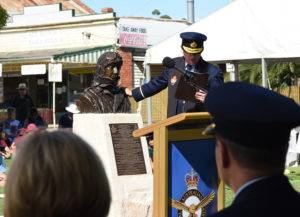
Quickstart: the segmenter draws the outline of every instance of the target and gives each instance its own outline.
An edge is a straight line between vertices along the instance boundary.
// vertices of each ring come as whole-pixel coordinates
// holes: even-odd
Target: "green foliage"
[[[250,65],[248,64],[242,64],[240,65],[239,66],[239,75],[240,81],[243,81],[256,84],[261,84],[262,80],[262,74],[261,65],[259,64]]]
[[[6,25],[7,20],[9,16],[5,9],[0,5],[0,29],[4,26]]]
[[[290,62],[288,63],[287,63],[268,64],[268,76],[271,88],[282,88],[293,85],[296,85],[297,79],[300,75],[300,63],[296,63]],[[262,81],[262,72],[261,65],[259,64],[250,65],[246,64],[243,64],[239,65],[239,70],[240,80],[256,84],[261,85]]]
[[[156,9],[152,11],[152,15],[154,15],[158,16],[162,13],[157,9]],[[160,16],[160,18],[167,19],[173,19],[168,15],[164,15]]]
[[[300,167],[286,167],[286,169],[290,171],[290,173],[285,175],[288,177],[290,181],[299,181],[300,183]],[[299,190],[300,192],[300,189],[298,189]]]
[[[173,19],[168,15],[164,15],[160,16],[160,18],[167,19]]]
[[[160,11],[156,9],[152,11],[152,15],[160,15]]]
[[[300,75],[300,63],[295,63],[292,62],[288,63],[282,63],[270,65],[268,68],[268,72],[271,86],[273,88],[282,88],[293,85],[296,85],[297,79]]]
[[[234,195],[235,195],[233,191],[226,185],[225,186],[225,207],[227,207],[231,205],[234,199]]]
[[[222,75],[224,75],[224,82],[229,82],[230,80],[230,73],[228,72],[226,72]]]

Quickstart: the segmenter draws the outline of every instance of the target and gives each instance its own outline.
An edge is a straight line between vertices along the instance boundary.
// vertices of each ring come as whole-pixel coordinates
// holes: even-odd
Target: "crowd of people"
[[[28,132],[38,127],[41,128],[48,128],[48,123],[44,119],[39,113],[38,109],[34,107],[34,103],[31,97],[28,92],[28,89],[25,83],[20,83],[17,88],[18,92],[17,96],[14,99],[11,106],[6,109],[6,119],[0,122],[0,183],[0,187],[4,186],[6,178],[6,174],[7,168],[5,163],[5,159],[11,158],[15,151],[15,142]],[[59,123],[59,128],[65,128],[71,130],[73,125],[73,113],[80,113],[76,105],[72,103],[66,108],[67,113],[60,118]]]

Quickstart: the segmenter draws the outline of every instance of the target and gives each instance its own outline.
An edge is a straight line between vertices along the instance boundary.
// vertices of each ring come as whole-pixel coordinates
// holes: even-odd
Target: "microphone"
[[[168,68],[173,68],[180,73],[182,73],[184,76],[186,73],[186,72],[176,66],[175,61],[169,57],[165,57],[162,62],[164,64],[162,65]]]
[[[163,66],[164,66],[168,68],[172,68],[174,69],[185,76],[186,80],[190,81],[188,83],[193,86],[207,93],[207,90],[201,87],[197,84],[194,81],[193,83],[194,78],[192,74],[192,72],[188,71],[186,71],[177,67],[174,60],[173,59],[169,57],[165,57],[162,62]]]

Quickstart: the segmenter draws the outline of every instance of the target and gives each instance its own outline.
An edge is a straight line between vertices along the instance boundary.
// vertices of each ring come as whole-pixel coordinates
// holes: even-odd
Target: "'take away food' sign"
[[[147,47],[147,29],[142,27],[130,26],[126,25],[122,25],[121,27],[120,25],[120,34],[119,43],[123,45],[134,46],[143,47]]]

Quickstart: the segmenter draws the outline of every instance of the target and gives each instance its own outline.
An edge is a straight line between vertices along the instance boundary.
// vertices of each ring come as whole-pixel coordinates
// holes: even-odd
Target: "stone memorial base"
[[[141,115],[135,114],[95,114],[88,113],[84,114],[74,114],[73,132],[80,136],[92,146],[101,159],[105,168],[110,183],[112,198],[112,203],[110,208],[109,217],[152,217],[153,213],[152,209],[153,205],[153,179],[152,170],[150,164],[147,143],[145,137],[137,138],[132,137],[132,131],[143,127]]]

